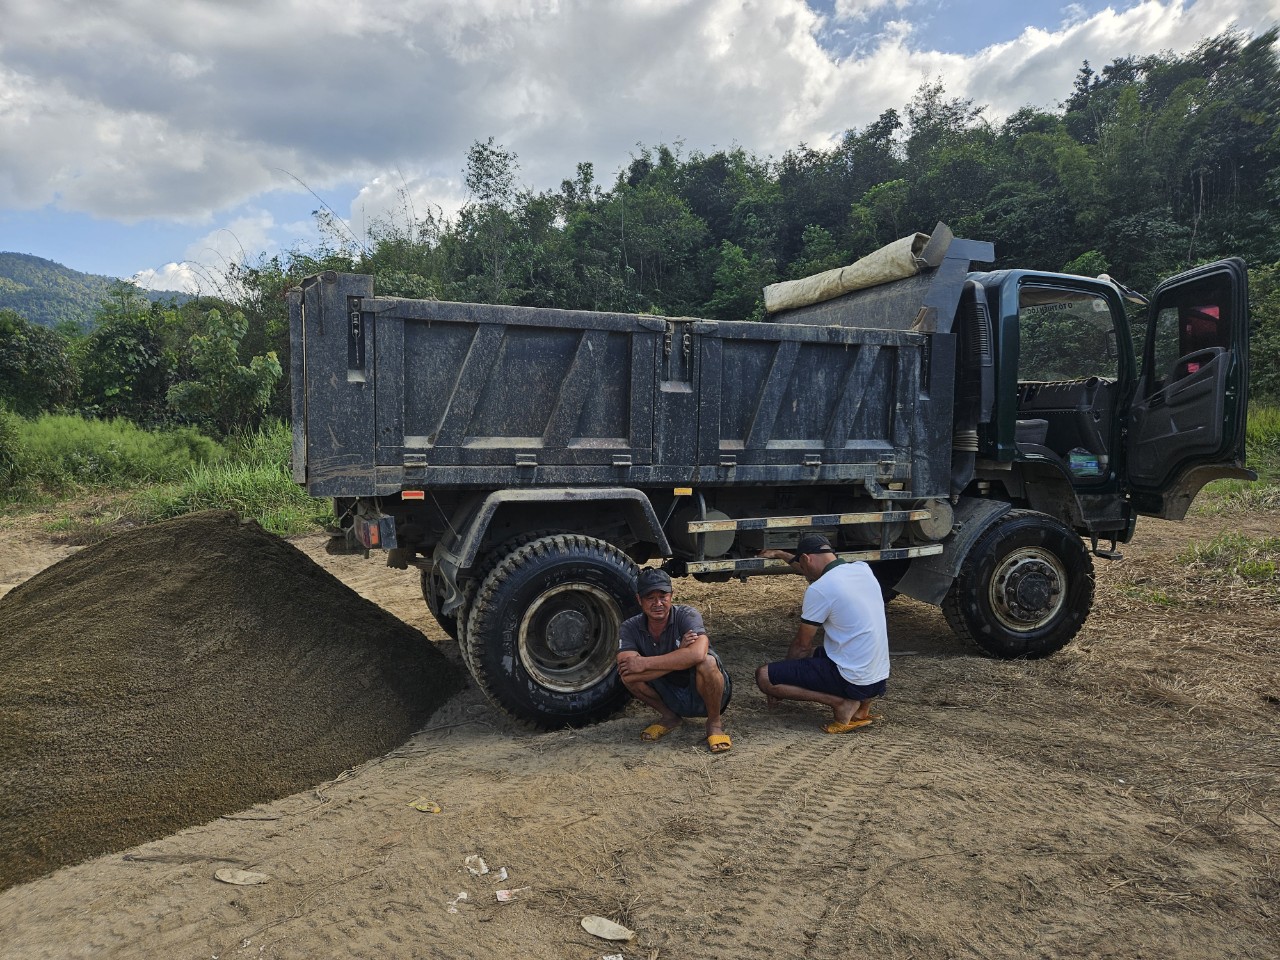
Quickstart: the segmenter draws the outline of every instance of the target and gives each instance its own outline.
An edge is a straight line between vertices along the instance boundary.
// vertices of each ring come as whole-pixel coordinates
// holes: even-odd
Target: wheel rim
[[[618,633],[622,620],[620,606],[609,593],[594,585],[575,583],[559,585],[540,594],[526,610],[519,627],[519,656],[523,667],[534,680],[544,687],[559,692],[573,692],[586,689],[601,681],[615,669]]]
[[[1062,561],[1053,553],[1042,548],[1027,547],[1006,555],[993,572],[990,583],[991,608],[997,620],[1007,629],[1021,633],[1037,630],[1052,622],[1062,610],[1066,600],[1068,578]]]

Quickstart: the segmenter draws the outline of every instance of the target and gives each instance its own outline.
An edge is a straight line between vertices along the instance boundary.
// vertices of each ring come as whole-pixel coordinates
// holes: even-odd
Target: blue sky
[[[921,82],[941,79],[950,95],[973,97],[995,119],[1024,105],[1052,108],[1064,97],[1083,58],[1098,66],[1122,55],[1186,49],[1233,23],[1256,35],[1280,21],[1280,0],[1167,0],[1055,3],[973,0],[592,0],[264,0],[247,6],[218,0],[103,0],[90,7],[77,0],[0,0],[0,251],[35,254],[87,272],[129,277],[159,288],[212,289],[227,262],[314,242],[315,192],[360,235],[377,217],[396,217],[406,196],[417,210],[432,204],[450,216],[466,199],[460,176],[468,145],[491,136],[519,155],[523,183],[536,189],[553,187],[588,160],[606,185],[640,144],[681,143],[688,150],[735,146],[774,156],[803,141],[816,146],[907,102]]]

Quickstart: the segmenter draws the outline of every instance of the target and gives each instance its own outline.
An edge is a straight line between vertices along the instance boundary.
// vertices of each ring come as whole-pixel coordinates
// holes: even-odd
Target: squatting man
[[[620,628],[617,668],[622,681],[632,695],[658,712],[660,718],[641,733],[641,740],[655,742],[678,728],[686,717],[705,716],[707,746],[714,754],[731,750],[731,739],[723,730],[721,714],[731,701],[731,681],[717,654],[712,650],[701,613],[691,606],[674,604],[671,577],[661,569],[643,569],[637,578],[636,598],[643,612],[625,621]]]
[[[868,564],[860,561],[849,563],[838,558],[826,537],[813,534],[802,537],[794,551],[772,549],[761,551],[759,556],[791,562],[809,582],[803,600],[800,625],[784,660],[758,667],[756,681],[771,707],[781,700],[816,702],[832,707],[833,721],[821,727],[828,734],[843,734],[871,724],[877,717],[870,712],[870,701],[885,694],[890,668],[886,620],[881,589]],[[824,631],[824,645],[812,650],[819,627]]]

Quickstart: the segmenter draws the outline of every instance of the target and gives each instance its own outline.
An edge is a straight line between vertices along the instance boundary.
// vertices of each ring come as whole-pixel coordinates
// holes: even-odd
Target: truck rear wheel
[[[479,585],[463,637],[466,659],[476,680],[489,699],[520,721],[545,729],[598,722],[620,709],[628,695],[615,670],[621,621],[638,612],[634,597],[635,566],[625,554],[605,541],[575,534],[542,537],[507,554]]]
[[[883,602],[887,604],[896,598],[899,594],[895,587],[905,574],[910,564],[910,560],[883,560],[874,562],[869,565],[880,586]]]
[[[550,535],[553,531],[543,530],[519,535],[510,539],[488,553],[483,561],[477,567],[475,576],[464,579],[458,584],[462,597],[461,603],[452,614],[444,615],[441,611],[446,595],[446,588],[441,574],[435,566],[422,573],[422,590],[425,602],[433,616],[450,637],[458,642],[464,662],[470,670],[468,647],[464,636],[471,608],[478,586],[500,561],[517,548],[537,539]]]
[[[422,572],[421,579],[422,593],[429,610],[439,625],[454,640],[459,640],[459,617],[453,614],[447,615],[440,611],[445,598],[445,589],[442,577],[435,566]],[[465,606],[456,611],[465,614]]]
[[[1090,612],[1094,589],[1092,561],[1081,539],[1069,527],[1046,514],[1018,509],[1006,514],[979,538],[967,556],[941,607],[952,631],[1001,659],[1045,657],[1062,648],[1076,635]]]

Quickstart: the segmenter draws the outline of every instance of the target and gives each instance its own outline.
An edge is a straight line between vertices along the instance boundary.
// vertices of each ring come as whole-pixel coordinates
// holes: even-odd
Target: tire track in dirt
[[[104,858],[0,894],[3,958],[172,956],[181,958],[450,957],[598,960],[606,952],[665,960],[734,957],[1046,957],[1159,956],[1168,960],[1278,956],[1274,826],[1245,807],[1277,820],[1275,780],[1232,795],[1226,779],[1257,775],[1257,756],[1276,744],[1276,723],[1137,698],[1118,683],[1117,634],[1151,627],[1093,617],[1075,648],[1039,663],[997,663],[936,641],[937,611],[899,601],[889,611],[896,659],[886,721],[843,738],[817,732],[823,712],[796,706],[768,712],[750,680],[755,665],[783,651],[801,588],[689,585],[683,596],[743,631],[715,638],[736,684],[726,720],[735,748],[720,758],[708,755],[697,722],[655,745],[636,740],[648,717],[635,705],[617,720],[583,730],[530,736],[501,719],[471,687],[433,716],[430,730],[334,783],[243,813],[275,820],[219,820],[129,851],[137,857],[181,857],[182,862]],[[435,639],[413,577],[360,558],[335,558],[330,569]],[[526,900],[498,905],[493,883],[468,875],[462,861],[472,852],[512,871],[507,887],[532,887]],[[577,923],[587,912],[610,916],[637,930],[637,940],[618,949],[586,935]],[[211,879],[223,857],[273,876],[266,887],[230,888]],[[407,806],[418,795],[441,803],[439,816]],[[446,904],[465,888],[472,899],[451,915]],[[1180,663],[1171,651],[1166,667],[1175,691]]]

